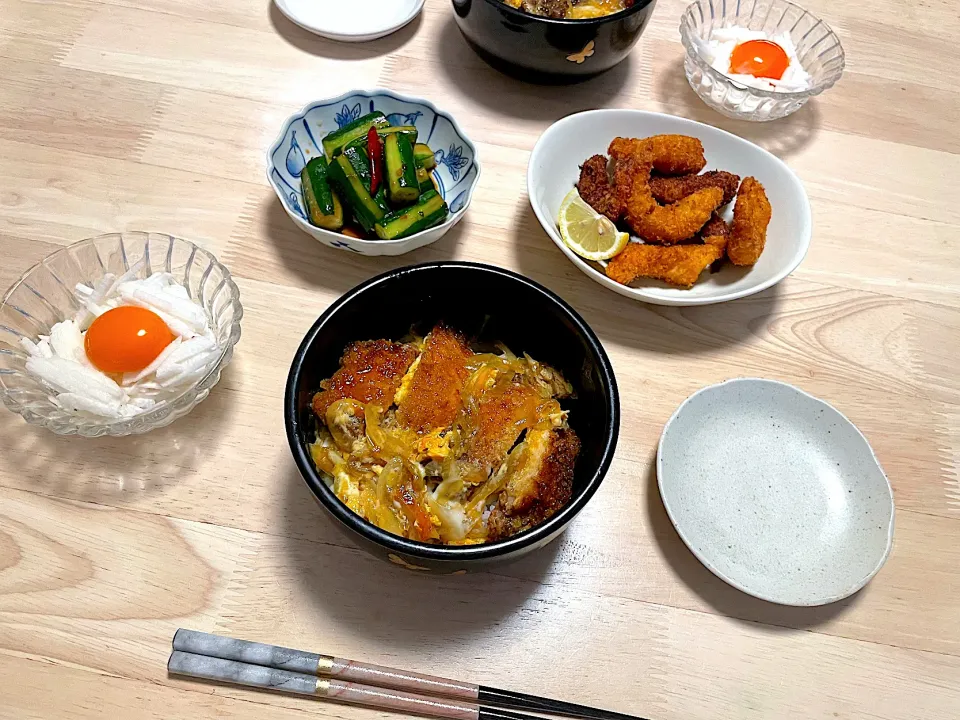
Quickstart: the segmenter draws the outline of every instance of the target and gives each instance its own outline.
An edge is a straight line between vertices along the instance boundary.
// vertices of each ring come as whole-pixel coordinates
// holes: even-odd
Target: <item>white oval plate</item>
[[[544,229],[566,256],[591,278],[619,294],[650,303],[668,305],[696,305],[716,303],[748,296],[773,286],[793,271],[803,259],[809,247],[812,225],[810,205],[801,181],[780,159],[752,143],[715,127],[671,115],[637,110],[604,109],[578,113],[559,120],[545,131],[532,151],[527,173],[528,193],[533,210]],[[556,218],[562,200],[578,181],[580,165],[594,154],[605,154],[610,141],[617,136],[642,137],[665,133],[685,134],[699,138],[704,145],[708,169],[723,169],[742,176],[754,176],[763,184],[772,206],[772,215],[764,251],[756,265],[749,268],[738,268],[727,262],[715,275],[706,270],[692,289],[675,288],[656,280],[640,279],[631,286],[624,286],[607,277],[599,265],[585,261],[565,246],[557,229]],[[725,218],[730,220],[732,204],[726,209]]]
[[[372,0],[274,0],[277,7],[288,19],[307,30],[323,37],[344,42],[364,42],[380,38],[393,33],[411,22],[422,10],[425,0],[396,0],[384,3]]]
[[[681,538],[704,565],[722,579],[750,595],[783,605],[810,606],[832,603],[858,591],[879,571],[890,553],[894,526],[894,505],[891,487],[867,440],[849,420],[829,404],[785,383],[745,377],[702,388],[680,405],[663,430],[657,456],[658,485],[667,512]]]

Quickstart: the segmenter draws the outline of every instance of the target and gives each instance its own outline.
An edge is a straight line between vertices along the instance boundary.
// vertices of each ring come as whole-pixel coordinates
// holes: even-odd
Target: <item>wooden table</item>
[[[952,80],[960,22],[951,0],[911,4],[891,0],[807,1],[840,32],[848,66],[839,85],[789,119],[762,125],[729,122],[702,105],[685,84],[677,25],[685,0],[663,0],[629,61],[594,81],[570,88],[539,88],[512,81],[485,66],[460,39],[448,0],[429,0],[421,18],[392,37],[364,45],[336,45],[299,30],[263,0],[0,0],[0,273],[3,287],[55,248],[101,232],[150,228],[189,238],[213,250],[235,274],[246,311],[239,350],[218,387],[190,416],[147,436],[99,441],[57,437],[0,412],[0,718],[374,718],[385,714],[167,678],[165,662],[178,625],[415,668],[670,720],[865,718],[951,720],[960,716],[960,211],[960,97]],[[619,377],[624,416],[617,457],[600,491],[559,542],[517,565],[481,575],[425,578],[375,560],[348,543],[315,504],[292,463],[282,428],[281,397],[289,361],[306,328],[335,297],[377,272],[411,262],[447,258],[483,261],[514,268],[556,290],[582,313],[604,341]],[[525,163],[538,134],[565,113],[602,106],[658,109],[721,126],[773,150],[799,173],[811,197],[816,231],[803,266],[780,286],[749,299],[712,307],[667,309],[632,302],[596,285],[564,258],[536,223],[525,194]],[[688,393],[739,374],[788,380],[833,403],[866,433],[891,479],[898,504],[895,548],[884,570],[856,597],[822,609],[792,609],[759,602],[726,586],[697,562],[674,533],[656,491],[652,460],[663,423]],[[429,97],[454,115],[477,144],[485,169],[466,220],[439,242],[402,258],[370,259],[324,248],[293,227],[264,180],[264,151],[286,116],[308,101],[375,85]]]

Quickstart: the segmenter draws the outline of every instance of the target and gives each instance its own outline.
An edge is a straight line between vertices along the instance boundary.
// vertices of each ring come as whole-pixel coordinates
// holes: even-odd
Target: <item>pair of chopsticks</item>
[[[173,651],[168,662],[168,670],[171,674],[316,697],[381,709],[452,720],[541,720],[534,716],[499,708],[519,709],[591,720],[644,720],[638,717],[566,702],[324,655],[179,628],[173,639]]]

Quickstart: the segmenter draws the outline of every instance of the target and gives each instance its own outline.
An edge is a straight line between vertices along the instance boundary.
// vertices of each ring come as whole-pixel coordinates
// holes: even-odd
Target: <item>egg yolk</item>
[[[91,363],[104,373],[137,372],[147,367],[176,337],[157,314],[147,309],[133,306],[121,306],[107,311],[94,320],[85,334],[84,345],[86,354]]]
[[[730,57],[730,72],[736,74],[743,74],[761,78],[780,80],[790,64],[789,57],[782,47],[775,43],[767,40],[751,40],[739,44],[733,50]]]

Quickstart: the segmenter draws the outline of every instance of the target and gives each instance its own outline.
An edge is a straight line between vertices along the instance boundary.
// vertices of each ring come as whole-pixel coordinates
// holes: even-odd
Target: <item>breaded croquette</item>
[[[672,245],[694,236],[710,218],[722,199],[722,191],[716,187],[706,187],[670,205],[662,206],[655,201],[648,185],[650,166],[645,164],[632,174],[632,189],[625,209],[626,221],[636,234],[647,242]],[[631,163],[637,161],[627,158],[620,163]]]
[[[469,374],[466,363],[473,355],[462,335],[442,325],[438,325],[430,332],[425,341],[423,350],[408,390],[398,404],[397,418],[401,426],[423,433],[451,425],[462,404],[461,390]]]
[[[699,139],[681,135],[668,134],[654,136],[643,139],[617,137],[611,143],[607,151],[616,162],[625,157],[634,157],[639,160],[649,162],[657,172],[667,175],[682,175],[700,172],[706,165],[703,146]]]
[[[722,250],[712,244],[664,246],[634,243],[629,243],[623,251],[609,262],[606,268],[607,276],[619,283],[626,285],[641,277],[658,279],[673,285],[684,287],[691,287],[707,267],[722,256]]]
[[[602,155],[595,155],[584,162],[581,168],[580,177],[576,187],[582,199],[590,205],[596,212],[607,217],[613,222],[617,222],[622,214],[623,204],[610,182],[607,170],[607,158]]]
[[[711,170],[698,175],[686,175],[673,177],[665,176],[655,176],[650,178],[649,185],[654,198],[660,203],[669,204],[676,202],[706,187],[719,187],[724,192],[720,205],[727,205],[735,197],[740,181],[740,177],[732,173],[718,170]]]
[[[386,340],[374,340],[353,343],[347,347],[341,359],[340,367],[331,378],[320,383],[322,389],[313,396],[312,407],[318,418],[324,418],[330,405],[339,400],[348,398],[363,403],[375,403],[385,408],[389,407],[405,373],[415,358],[416,352],[411,346]]]
[[[746,266],[755,264],[764,249],[766,238],[766,231],[772,215],[772,209],[763,187],[754,177],[746,177],[740,185],[734,210],[730,237],[726,249],[727,255],[735,265]]]

